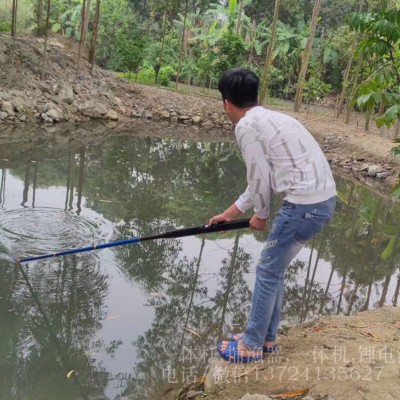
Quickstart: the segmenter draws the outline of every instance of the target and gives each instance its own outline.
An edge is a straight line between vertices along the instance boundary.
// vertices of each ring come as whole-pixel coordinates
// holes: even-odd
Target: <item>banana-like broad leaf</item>
[[[231,18],[234,17],[235,12],[237,7],[237,0],[229,0],[229,15]]]
[[[59,31],[61,27],[62,26],[58,23],[54,23],[56,24],[53,24],[51,30],[52,28],[52,31],[56,33],[59,32]]]
[[[380,257],[382,260],[386,260],[390,257],[393,252],[394,245],[395,241],[395,236],[391,236],[390,240],[388,244],[381,254]]]

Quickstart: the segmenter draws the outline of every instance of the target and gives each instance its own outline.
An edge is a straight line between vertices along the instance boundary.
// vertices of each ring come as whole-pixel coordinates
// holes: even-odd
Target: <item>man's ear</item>
[[[226,112],[230,112],[232,109],[232,104],[228,99],[224,99],[224,107],[226,111]]]

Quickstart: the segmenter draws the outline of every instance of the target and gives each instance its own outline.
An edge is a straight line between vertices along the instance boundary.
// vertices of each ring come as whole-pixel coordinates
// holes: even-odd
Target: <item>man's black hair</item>
[[[256,74],[249,70],[244,68],[233,68],[224,72],[221,77],[218,84],[218,88],[221,93],[224,100],[227,99],[236,106],[240,108],[245,108],[255,106],[258,104],[258,95],[259,79]]]

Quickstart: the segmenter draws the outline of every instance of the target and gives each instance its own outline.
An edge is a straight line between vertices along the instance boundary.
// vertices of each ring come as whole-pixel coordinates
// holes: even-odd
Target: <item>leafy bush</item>
[[[138,78],[138,82],[148,84],[154,84],[155,82],[155,72],[153,68],[147,67],[149,68],[145,68],[139,71]]]
[[[332,91],[332,86],[324,82],[319,78],[315,76],[311,76],[305,85],[303,97],[307,103],[320,100],[322,98]]]
[[[176,76],[176,72],[174,68],[170,65],[166,65],[161,67],[159,72],[158,79],[158,83],[159,83],[163,86],[169,86],[171,82],[171,78],[172,79]]]
[[[175,77],[176,72],[173,67],[169,65],[166,65],[161,67],[159,72],[158,77],[157,83],[163,86],[170,86],[171,82],[171,78]],[[148,84],[155,84],[155,73],[154,68],[148,67],[141,70],[138,75],[138,82]]]
[[[242,60],[245,50],[245,45],[243,40],[240,35],[227,31],[222,36],[220,40],[218,41],[214,50],[216,54],[216,58],[214,63],[215,73],[219,76],[227,69],[240,66],[243,60]]]
[[[11,30],[11,23],[5,22],[0,22],[0,32],[10,32]]]
[[[285,99],[294,97],[294,94],[296,89],[295,85],[291,85],[287,78],[286,72],[281,69],[274,66],[271,66],[269,73],[269,80],[268,84],[269,92],[269,96],[280,98],[285,98]],[[260,71],[259,76],[261,76],[262,71]]]

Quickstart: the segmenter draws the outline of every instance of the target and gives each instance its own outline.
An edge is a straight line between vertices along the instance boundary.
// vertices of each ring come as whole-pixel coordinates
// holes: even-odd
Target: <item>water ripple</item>
[[[93,217],[79,216],[68,211],[50,208],[23,208],[25,209],[11,210],[0,213],[0,239],[1,243],[12,256],[23,257],[30,255],[35,255],[49,253],[66,249],[87,246],[100,243],[111,240],[114,233],[114,229],[112,224],[98,215]]]

